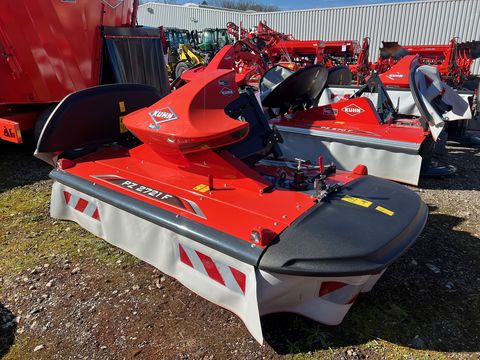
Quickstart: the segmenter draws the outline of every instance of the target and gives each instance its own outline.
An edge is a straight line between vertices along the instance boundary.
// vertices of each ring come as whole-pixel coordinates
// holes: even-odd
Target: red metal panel
[[[278,118],[273,122],[280,126],[287,126],[313,130],[326,131],[369,137],[386,140],[397,141],[402,141],[419,144],[423,142],[428,133],[422,127],[418,119],[402,119],[398,124],[394,122],[383,124],[379,121],[379,117],[373,103],[367,98],[359,97],[361,98],[346,99],[335,103],[301,111],[287,118]]]
[[[98,84],[101,46],[100,45],[100,25],[117,26],[129,24],[134,0],[4,0],[0,4],[0,54],[0,80],[2,84],[0,88],[0,104],[21,104],[57,102],[70,92]]]

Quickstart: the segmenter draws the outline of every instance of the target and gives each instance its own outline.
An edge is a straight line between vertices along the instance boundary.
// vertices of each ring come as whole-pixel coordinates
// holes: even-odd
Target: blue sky
[[[287,0],[268,1],[263,0],[258,2],[262,3],[278,5],[282,10],[301,9],[319,8],[326,7],[336,7],[343,6],[362,5],[369,4],[367,5],[375,4],[413,1],[411,0],[315,0],[301,0],[303,1]]]

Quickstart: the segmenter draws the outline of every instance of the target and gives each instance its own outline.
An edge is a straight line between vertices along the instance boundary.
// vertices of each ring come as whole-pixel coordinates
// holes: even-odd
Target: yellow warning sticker
[[[124,101],[119,101],[119,108],[121,113],[122,111],[122,113],[126,111],[125,105]]]
[[[120,128],[120,132],[123,133],[127,132],[128,130],[124,124],[123,123],[123,116],[120,116],[119,119]]]
[[[371,206],[373,202],[359,198],[346,195],[340,199],[342,200],[353,204],[367,208]]]
[[[392,216],[396,213],[392,211],[383,207],[379,206],[378,206],[374,209],[385,214],[389,216]]]
[[[209,191],[209,186],[204,184],[200,184],[196,186],[192,189],[199,192],[204,193],[208,191]]]

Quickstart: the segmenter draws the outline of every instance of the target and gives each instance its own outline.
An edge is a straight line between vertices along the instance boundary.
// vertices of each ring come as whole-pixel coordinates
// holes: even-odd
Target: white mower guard
[[[277,312],[289,312],[299,314],[325,324],[335,325],[340,323],[360,293],[370,291],[385,270],[371,275],[326,278],[288,275],[272,273],[261,270],[213,249],[111,205],[59,182],[55,181],[52,188],[51,205],[51,216],[55,218],[74,221],[95,235],[122,249],[157,268],[164,273],[176,279],[193,292],[210,301],[233,312],[242,320],[253,337],[262,345],[263,335],[259,316]],[[208,266],[214,266],[222,278],[223,284],[213,278],[207,269],[205,261],[209,262]],[[241,273],[244,282],[238,280]]]

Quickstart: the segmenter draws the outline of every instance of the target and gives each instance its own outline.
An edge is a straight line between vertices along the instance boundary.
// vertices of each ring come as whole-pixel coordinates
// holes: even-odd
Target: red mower
[[[382,83],[378,75],[371,76],[364,85],[349,96],[336,101],[337,95],[332,88],[325,88],[326,83],[336,83],[338,79],[348,77],[348,68],[333,68],[328,70],[321,66],[311,67],[295,72],[279,67],[271,68],[261,80],[262,103],[268,110],[272,124],[276,125],[285,140],[282,149],[287,156],[294,153],[305,159],[312,160],[317,151],[324,153],[328,160],[334,161],[342,169],[350,170],[354,168],[354,162],[360,162],[367,165],[371,174],[417,186],[420,174],[436,176],[447,176],[455,173],[455,167],[440,165],[434,162],[432,157],[435,153],[435,142],[441,138],[448,114],[463,114],[468,108],[468,104],[452,89],[435,77],[438,72],[433,67],[416,65],[409,74],[410,93],[421,116],[407,116],[399,112]]]
[[[360,293],[370,291],[388,266],[412,245],[423,229],[427,218],[427,207],[415,193],[398,184],[367,175],[367,168],[360,164],[351,172],[342,171],[325,161],[319,148],[314,162],[297,159],[285,160],[281,152],[282,135],[268,124],[254,94],[248,90],[240,94],[236,85],[234,71],[220,69],[201,73],[186,85],[166,96],[151,87],[139,85],[109,85],[83,90],[67,96],[49,117],[38,141],[36,156],[54,165],[51,210],[52,217],[75,221],[96,235],[155,266],[201,296],[237,314],[258,342],[263,340],[259,315],[277,312],[294,312],[330,325],[339,324]],[[131,134],[121,132],[118,119],[122,116],[124,124]],[[365,99],[356,99],[357,106],[366,106]],[[121,113],[119,104],[123,104],[128,114]]]
[[[449,102],[453,102],[457,105],[449,104],[442,112],[442,119],[445,123],[445,130],[440,134],[439,128],[431,128],[435,140],[440,139],[440,143],[444,144],[447,139],[463,143],[471,142],[475,143],[475,138],[480,130],[480,112],[478,91],[454,89],[444,82],[444,78],[438,68],[433,66],[423,66],[422,69],[429,72],[425,86],[426,96],[433,102],[439,94]],[[420,117],[424,115],[417,104],[414,93],[417,86],[412,80],[411,73],[424,62],[419,55],[406,55],[393,65],[378,76],[386,90],[392,102],[396,107],[396,112],[406,117]],[[340,81],[348,78],[348,74],[342,79],[334,79],[330,81],[319,102],[320,105],[326,105],[352,96],[360,90],[360,86],[350,84],[349,80]],[[458,97],[463,98],[461,102]]]

